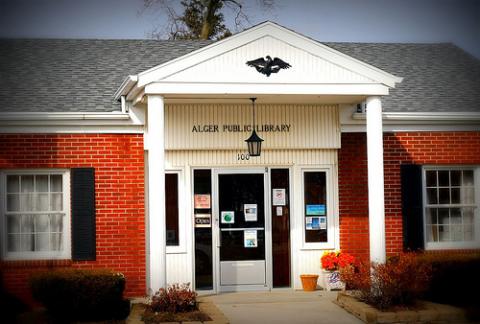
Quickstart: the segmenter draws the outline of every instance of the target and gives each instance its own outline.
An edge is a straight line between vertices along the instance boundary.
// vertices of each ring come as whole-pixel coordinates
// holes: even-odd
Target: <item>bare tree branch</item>
[[[229,11],[233,14],[226,16],[232,20],[235,33],[252,24],[250,19],[254,14],[251,9],[247,14],[246,6],[253,2],[246,0],[144,0],[144,9],[154,11],[165,19],[166,23],[159,25],[164,27],[157,27],[152,31],[151,36],[155,38],[184,39],[193,39],[197,38],[206,39],[218,39],[226,37],[232,34],[229,29],[225,24],[225,19],[224,12]],[[254,7],[263,11],[270,11],[274,9],[275,0],[256,0]],[[180,9],[183,8],[182,14],[177,13],[176,9]]]

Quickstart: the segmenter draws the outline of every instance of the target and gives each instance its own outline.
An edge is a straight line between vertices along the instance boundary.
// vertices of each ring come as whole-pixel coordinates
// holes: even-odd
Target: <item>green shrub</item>
[[[446,253],[430,254],[426,253],[421,257],[423,261],[431,264],[432,270],[432,279],[429,288],[426,293],[425,298],[434,302],[449,304],[466,308],[470,311],[470,315],[477,320],[480,319],[480,299],[475,294],[480,291],[480,281],[479,277],[480,271],[480,253]]]
[[[358,290],[359,298],[369,304],[383,310],[396,306],[406,306],[414,304],[415,300],[419,297],[427,290],[431,275],[431,268],[429,264],[421,261],[415,253],[404,253],[395,258],[391,258],[384,264],[361,264],[355,268],[348,267],[341,271],[341,277],[346,283],[348,287]]]
[[[122,273],[117,273],[107,270],[89,270],[65,269],[48,272],[39,273],[32,276],[30,281],[33,297],[45,306],[50,316],[58,319],[81,320],[122,319],[129,315],[130,306],[129,301],[123,299],[123,293],[125,286],[125,278]]]
[[[197,309],[196,293],[189,288],[190,284],[188,283],[186,284],[173,284],[167,287],[167,289],[161,288],[152,298],[151,302],[149,306],[150,310],[154,312],[166,312],[175,313],[192,311]]]

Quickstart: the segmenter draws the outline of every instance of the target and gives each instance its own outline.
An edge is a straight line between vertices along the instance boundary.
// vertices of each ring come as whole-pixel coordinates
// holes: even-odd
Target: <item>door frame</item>
[[[272,290],[272,244],[271,221],[270,182],[269,175],[271,170],[267,167],[243,167],[241,168],[213,168],[212,171],[213,180],[212,185],[213,207],[212,211],[214,219],[212,223],[212,232],[213,262],[214,274],[213,278],[214,282],[213,286],[216,293],[231,291],[249,291]],[[219,199],[218,190],[218,179],[220,174],[263,174],[264,178],[264,204],[265,226],[265,285],[221,286],[220,283],[220,235]]]

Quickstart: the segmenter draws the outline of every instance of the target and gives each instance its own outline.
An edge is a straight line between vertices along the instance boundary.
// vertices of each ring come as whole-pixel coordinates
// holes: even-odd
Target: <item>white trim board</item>
[[[389,88],[381,84],[291,84],[269,83],[207,83],[185,82],[165,82],[160,81],[153,82],[145,86],[145,94],[192,94],[196,95],[201,94],[219,94],[223,95],[228,94],[275,95],[273,94],[294,95],[389,95]]]
[[[320,43],[272,22],[267,21],[237,34],[199,49],[183,56],[147,70],[138,74],[138,82],[137,86],[142,87],[150,83],[163,79],[168,76],[198,64],[266,36],[270,36],[317,56],[325,59],[337,65],[358,73],[387,86],[394,87],[396,83],[402,82],[402,78],[397,77],[373,66],[360,61]]]
[[[383,123],[383,133],[392,132],[419,132],[442,131],[480,131],[480,125],[463,124],[451,125],[442,125],[420,124],[393,124],[393,125]],[[345,125],[341,125],[341,133],[366,133],[366,125],[362,124],[358,124],[354,125],[350,124]]]
[[[437,124],[441,123],[448,124],[461,123],[480,124],[480,112],[383,112],[382,115],[384,122],[391,123],[398,122],[403,123],[407,122],[412,123],[433,123]],[[352,113],[352,120],[359,120],[363,121],[366,120],[366,113]]]
[[[129,120],[131,116],[127,113],[119,112],[107,112],[103,113],[93,112],[0,112],[0,122],[15,122],[38,121],[46,122],[51,121],[78,121],[82,120],[97,121],[118,121]]]
[[[480,112],[382,112],[383,132],[420,131],[480,131]],[[341,132],[366,132],[366,113],[356,113],[356,105],[340,105],[340,116]]]
[[[198,79],[198,73],[183,74],[186,70],[199,66],[228,53],[266,38],[270,38],[275,42],[284,44],[297,53],[306,53],[315,59],[326,62],[332,66],[363,78],[361,85],[370,85],[378,88],[374,91],[370,90],[366,92],[353,88],[353,94],[366,94],[383,95],[388,94],[388,88],[394,88],[395,84],[401,82],[401,78],[333,49],[323,44],[272,22],[267,21],[237,34],[211,44],[175,59],[142,72],[137,75],[128,76],[116,92],[115,98],[125,95],[129,101],[149,84],[167,81],[177,74],[182,75],[181,82],[167,83],[159,85],[158,88],[150,88],[144,92],[157,94],[174,93],[233,93],[254,93],[259,90],[258,85],[250,82],[241,82],[233,89],[228,81],[234,82],[238,75],[234,73],[229,73],[228,69],[222,70],[222,78],[214,77],[221,83],[213,82],[216,89],[212,91],[212,85],[207,82],[199,82],[201,87],[189,85]],[[265,80],[262,75],[261,81],[266,82],[265,87],[281,86],[281,88],[272,88],[258,93],[266,93],[277,94],[288,93],[345,94],[350,91],[349,82],[344,80],[342,84],[326,83],[322,85],[342,86],[341,90],[334,90],[330,93],[328,88],[318,88],[317,84],[298,84],[300,89],[290,89],[294,85],[289,85],[279,81]],[[250,68],[248,73],[255,73]],[[265,52],[263,55],[274,54]],[[189,90],[183,89],[185,85]],[[313,89],[307,89],[312,85]]]
[[[145,132],[143,126],[109,126],[105,125],[101,126],[83,125],[75,125],[67,126],[57,125],[43,126],[35,125],[37,126],[17,125],[4,125],[0,124],[0,133],[8,134],[19,133],[30,134],[34,133],[43,134],[68,134],[72,133],[79,134],[142,134]]]
[[[108,112],[104,113],[92,112],[0,112],[0,132],[3,133],[137,133],[139,134],[144,133],[145,119],[145,110],[137,107],[133,107],[129,104],[128,113],[122,112]]]

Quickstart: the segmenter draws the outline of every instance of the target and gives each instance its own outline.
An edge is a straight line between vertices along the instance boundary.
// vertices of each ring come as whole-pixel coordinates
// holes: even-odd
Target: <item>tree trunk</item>
[[[215,9],[216,5],[219,0],[207,0],[206,10],[204,14],[203,21],[202,30],[201,32],[200,39],[205,39],[205,40],[209,39],[210,36],[213,28],[212,19],[215,13]]]

